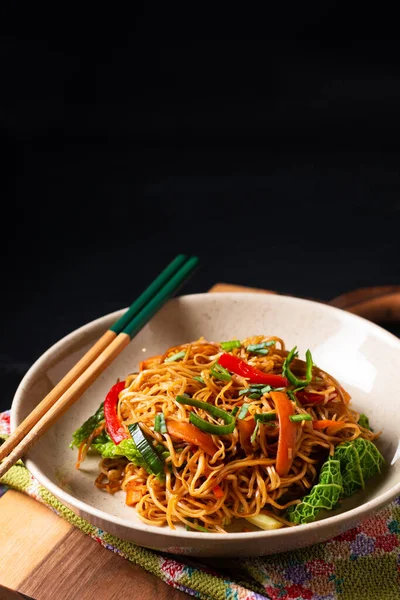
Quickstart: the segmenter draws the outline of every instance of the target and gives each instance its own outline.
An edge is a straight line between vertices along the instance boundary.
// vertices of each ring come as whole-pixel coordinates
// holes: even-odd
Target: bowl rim
[[[34,478],[60,501],[100,521],[105,521],[129,530],[136,530],[154,535],[171,537],[171,543],[183,538],[190,540],[204,541],[204,533],[179,529],[173,530],[169,528],[152,526],[141,522],[132,522],[104,511],[82,501],[56,485],[43,473],[38,465],[27,455],[25,465]],[[194,302],[204,300],[208,302],[217,297],[258,301],[262,298],[273,303],[302,304],[309,305],[329,314],[336,314],[346,321],[360,323],[379,337],[389,341],[400,349],[400,338],[368,319],[322,302],[292,295],[276,294],[255,294],[251,292],[233,291],[235,292],[210,292],[187,294],[173,297],[167,302]],[[15,391],[10,410],[10,427],[13,432],[17,425],[16,412],[22,400],[29,381],[41,368],[54,352],[102,324],[109,321],[112,323],[126,311],[128,306],[101,316],[82,325],[61,338],[38,357],[25,374]],[[389,504],[400,494],[400,481],[377,497],[347,511],[300,526],[305,536],[317,529],[327,529],[336,524],[341,532],[346,530],[346,523],[355,520],[360,522],[370,514]],[[207,539],[215,543],[224,543],[228,540],[233,542],[254,537],[257,541],[267,537],[272,540],[278,538],[295,536],[299,531],[299,526],[269,530],[244,532],[220,533],[207,533]]]

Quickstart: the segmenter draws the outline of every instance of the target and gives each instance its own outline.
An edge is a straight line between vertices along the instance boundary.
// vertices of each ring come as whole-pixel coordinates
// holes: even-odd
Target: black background
[[[363,12],[352,15],[329,2],[310,16],[285,4],[275,15],[268,6],[267,15],[243,8],[219,13],[200,5],[191,12],[147,5],[131,14],[121,9],[48,9],[41,14],[38,7],[2,4],[0,11],[1,92],[0,97],[2,309],[0,409],[9,407],[17,385],[29,366],[54,342],[86,322],[127,305],[178,252],[199,255],[200,268],[181,293],[203,292],[219,281],[277,290],[283,293],[325,300],[359,287],[399,283],[400,159],[400,57],[395,15]]]

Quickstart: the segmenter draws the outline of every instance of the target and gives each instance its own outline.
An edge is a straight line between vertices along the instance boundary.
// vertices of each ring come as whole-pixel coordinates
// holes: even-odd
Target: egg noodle
[[[261,513],[272,517],[282,526],[293,526],[283,515],[288,507],[299,502],[316,482],[322,463],[333,454],[338,443],[361,437],[371,441],[379,435],[358,423],[360,415],[349,406],[350,396],[334,377],[313,364],[299,359],[297,353],[292,353],[286,384],[278,388],[264,383],[253,383],[249,377],[220,366],[221,355],[231,360],[239,359],[263,374],[274,374],[282,378],[289,353],[280,337],[258,335],[234,342],[235,347],[202,339],[170,348],[164,354],[142,361],[138,373],[130,374],[125,380],[125,388],[119,393],[116,415],[129,436],[129,426],[137,422],[142,433],[163,460],[163,474],[150,473],[142,466],[137,466],[126,457],[102,458],[95,486],[110,493],[122,490],[126,493],[126,503],[135,507],[140,519],[147,524],[174,528],[180,523],[195,530],[224,533],[236,519],[255,517]],[[221,409],[231,417],[224,421],[201,403]],[[207,423],[217,430],[233,422],[231,433],[208,432]],[[78,462],[83,459],[91,440],[86,440]],[[267,413],[268,420],[257,419],[257,415]],[[201,419],[199,427],[192,423],[195,416]],[[164,427],[155,426],[161,414]],[[96,430],[96,435],[106,426],[103,422]],[[308,367],[309,383],[305,384]]]

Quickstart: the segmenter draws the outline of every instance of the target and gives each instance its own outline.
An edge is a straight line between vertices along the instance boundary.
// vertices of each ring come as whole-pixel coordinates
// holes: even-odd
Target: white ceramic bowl
[[[181,296],[170,300],[83,396],[39,441],[26,456],[26,465],[39,482],[76,513],[105,531],[143,546],[171,553],[198,556],[254,556],[286,551],[323,541],[346,531],[394,499],[400,492],[400,388],[399,384],[400,360],[400,340],[385,330],[362,318],[322,304],[292,297],[243,293],[218,293]],[[68,448],[73,431],[96,410],[113,383],[136,369],[139,361],[145,357],[160,353],[168,347],[203,337],[210,340],[238,339],[257,334],[275,334],[283,338],[289,349],[297,344],[301,357],[309,347],[315,362],[336,377],[351,394],[354,407],[369,416],[373,428],[384,431],[377,445],[389,463],[386,472],[371,482],[363,492],[345,501],[339,509],[310,524],[267,532],[258,531],[223,534],[209,534],[149,526],[141,522],[133,509],[124,505],[124,494],[110,495],[97,489],[94,485],[99,460],[97,456],[89,457],[78,471],[75,466],[77,452]],[[15,428],[40,400],[121,314],[122,310],[91,322],[63,338],[40,357],[25,375],[16,392],[11,411],[11,428]]]

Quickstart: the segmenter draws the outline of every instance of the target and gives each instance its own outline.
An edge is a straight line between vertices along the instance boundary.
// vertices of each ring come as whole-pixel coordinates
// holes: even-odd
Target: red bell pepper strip
[[[117,416],[117,406],[119,393],[125,388],[125,381],[121,381],[114,385],[109,391],[104,402],[104,413],[106,424],[106,428],[113,442],[117,445],[124,439],[128,438],[129,436],[123,427]]]
[[[167,419],[166,423],[167,427],[167,431],[170,436],[174,438],[181,439],[185,441],[201,448],[212,457],[218,449],[214,443],[211,436],[207,433],[203,433],[202,431],[192,424],[184,421],[178,421],[174,419]]]
[[[325,395],[313,393],[311,392],[307,392],[303,390],[298,390],[295,394],[298,401],[301,405],[307,404],[311,404],[315,405],[323,403],[325,399]],[[335,398],[337,395],[336,393],[331,399]]]
[[[268,373],[264,373],[235,356],[224,352],[220,357],[218,361],[219,364],[228,370],[238,375],[248,379],[252,383],[263,383],[275,387],[288,387],[288,380],[280,375]]]

